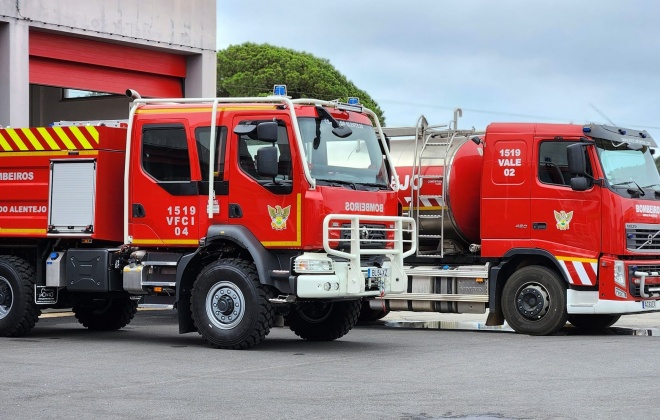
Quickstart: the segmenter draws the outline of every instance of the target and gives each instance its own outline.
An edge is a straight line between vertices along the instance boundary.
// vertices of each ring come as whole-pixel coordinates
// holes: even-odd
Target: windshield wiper
[[[373,190],[374,187],[380,190],[387,190],[388,186],[384,184],[373,183],[359,182],[341,180],[331,179],[317,179],[317,182],[321,182],[326,183],[330,186],[349,186],[353,189],[358,190]]]
[[[362,185],[371,187],[375,187],[379,189],[385,190],[388,189],[388,185],[380,183],[368,183],[360,182],[359,185]]]
[[[625,181],[612,184],[611,185],[615,187],[618,186],[634,184],[637,189],[640,193],[641,196],[645,196],[646,194],[642,188],[634,181],[630,180],[632,181]]]
[[[321,182],[326,183],[330,186],[350,186],[352,189],[357,190],[356,184],[354,182],[341,180],[331,179],[318,179],[317,177],[317,182]]]
[[[654,192],[655,196],[660,196],[660,190],[651,187],[660,187],[660,184],[656,183],[642,187],[645,188],[651,188]]]

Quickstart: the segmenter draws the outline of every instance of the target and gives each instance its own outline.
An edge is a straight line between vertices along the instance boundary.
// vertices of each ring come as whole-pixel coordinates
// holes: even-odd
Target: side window
[[[555,185],[570,186],[570,181],[573,175],[569,173],[567,161],[567,147],[574,143],[563,141],[545,141],[540,144],[538,168],[538,178],[541,183]],[[586,160],[588,174],[592,175],[590,160],[587,153]]]
[[[195,129],[195,136],[197,144],[202,181],[208,181],[209,174],[210,148],[210,127],[199,127]],[[214,155],[214,178],[218,180],[224,180],[224,169],[225,147],[227,135],[227,127],[216,127],[216,135]]]
[[[191,174],[186,134],[183,124],[172,124],[162,125],[145,125],[142,130],[142,166],[145,172],[158,181],[190,181]]]
[[[272,147],[272,143],[263,141],[256,139],[256,131],[252,133],[239,135],[238,140],[238,160],[240,168],[251,177],[259,181],[272,181],[272,178],[262,177],[257,174],[255,163],[257,152],[260,148],[267,147]],[[292,179],[292,168],[290,146],[286,126],[278,125],[278,138],[275,146],[278,150],[278,174],[275,181],[287,181]]]

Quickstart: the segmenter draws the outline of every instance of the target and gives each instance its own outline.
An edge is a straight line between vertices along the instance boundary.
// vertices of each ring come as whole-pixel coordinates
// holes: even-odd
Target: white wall
[[[114,119],[118,117],[99,114],[120,115],[127,112],[124,99],[96,100],[93,106],[83,106],[78,103],[59,100],[61,93],[44,87],[29,87],[29,65],[28,45],[29,28],[42,28],[51,31],[61,31],[63,35],[79,36],[99,41],[129,44],[139,47],[186,55],[188,64],[185,91],[186,97],[215,97],[216,82],[216,0],[0,0],[0,125],[22,126],[47,124],[55,120],[68,119]],[[43,100],[48,102],[33,103]]]

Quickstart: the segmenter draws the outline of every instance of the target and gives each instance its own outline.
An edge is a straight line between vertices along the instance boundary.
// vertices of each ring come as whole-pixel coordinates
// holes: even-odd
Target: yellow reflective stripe
[[[21,129],[22,133],[26,136],[32,145],[34,149],[39,150],[44,150],[44,148],[37,138],[34,135],[31,130],[27,128],[23,128],[24,129]]]
[[[28,150],[28,148],[18,136],[18,135],[14,129],[6,129],[6,131],[17,146],[20,150]]]
[[[71,141],[61,127],[53,127],[53,129],[58,136],[59,138],[65,145],[69,150],[76,150],[76,147]]]
[[[9,144],[1,133],[0,131],[0,146],[6,151],[11,151],[13,150]]]
[[[133,239],[132,244],[151,245],[158,245],[162,244],[173,245],[198,245],[200,241],[196,240],[191,240],[175,239],[171,240],[165,239],[166,240],[152,239]]]
[[[209,113],[212,112],[212,106],[207,108],[174,108],[152,109],[139,109],[135,111],[135,113],[144,114],[179,113],[205,112]],[[269,106],[252,106],[230,107],[218,107],[217,112],[226,111],[256,110],[269,110],[276,109],[276,105],[271,105]]]
[[[20,233],[27,234],[46,234],[46,229],[6,229],[0,228],[0,233],[9,233],[16,234]]]
[[[75,126],[71,126],[70,129],[71,131],[74,135],[83,148],[84,149],[94,149],[91,145],[84,136],[84,135],[80,130],[79,128]]]
[[[564,256],[555,256],[558,260],[567,261],[571,261],[589,263],[597,263],[598,261],[597,259],[585,258],[572,257]]]
[[[59,146],[46,129],[47,128],[39,127],[37,130],[45,141],[46,141],[51,150],[60,150]]]
[[[95,127],[93,126],[89,126],[85,127],[97,145],[98,143],[99,145],[99,134]]]
[[[42,156],[71,156],[70,152],[66,151],[49,151],[38,151],[16,152],[4,152],[0,153],[0,158],[7,157],[19,157]],[[99,151],[95,150],[90,150],[86,151],[84,150],[82,151],[76,152],[76,155],[81,156],[97,156]]]

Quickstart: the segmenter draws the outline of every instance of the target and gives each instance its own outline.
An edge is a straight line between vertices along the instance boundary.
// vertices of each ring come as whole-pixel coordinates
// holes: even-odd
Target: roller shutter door
[[[123,94],[127,88],[135,89],[144,97],[184,97],[183,84],[186,74],[186,57],[181,55],[84,39],[37,31],[30,31],[29,41],[30,45],[29,50],[30,83],[34,84],[112,93]]]

